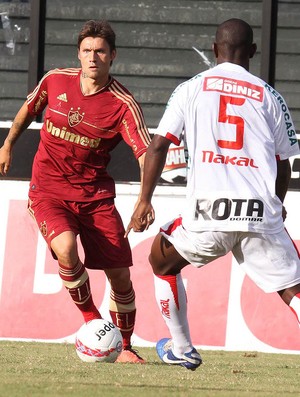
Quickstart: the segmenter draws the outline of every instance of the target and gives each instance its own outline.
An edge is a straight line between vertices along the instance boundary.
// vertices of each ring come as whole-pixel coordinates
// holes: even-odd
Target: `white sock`
[[[161,313],[171,334],[173,345],[172,349],[174,354],[180,358],[183,353],[191,351],[193,347],[190,336],[189,326],[187,318],[187,301],[185,288],[183,284],[181,275],[180,273],[175,276],[171,275],[163,276],[154,275],[155,297]]]
[[[300,293],[296,294],[298,295],[294,295],[294,296],[291,300],[289,306],[296,316],[300,327]]]

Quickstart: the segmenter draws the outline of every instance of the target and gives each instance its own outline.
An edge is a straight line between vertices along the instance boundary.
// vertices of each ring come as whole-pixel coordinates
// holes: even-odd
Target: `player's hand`
[[[9,150],[4,146],[3,145],[0,149],[0,175],[1,173],[4,177],[6,175],[10,167],[12,156],[11,151]]]
[[[287,216],[287,212],[285,206],[282,206],[282,213],[283,223],[285,221]]]
[[[143,232],[143,231],[148,229],[150,225],[154,222],[155,218],[155,213],[151,203],[146,203],[139,201],[141,202],[138,202],[135,208],[134,212],[128,225],[125,233],[125,237],[127,237],[132,229],[135,232]]]

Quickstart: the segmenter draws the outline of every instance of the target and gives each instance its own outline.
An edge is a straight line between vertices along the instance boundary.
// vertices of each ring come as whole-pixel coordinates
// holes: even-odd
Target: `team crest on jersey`
[[[47,226],[46,221],[44,221],[40,223],[40,228],[39,226],[40,231],[44,237],[47,236]]]
[[[71,127],[77,126],[82,120],[84,116],[84,113],[80,114],[79,110],[81,109],[79,107],[78,110],[74,111],[73,108],[71,108],[68,114],[68,122]]]

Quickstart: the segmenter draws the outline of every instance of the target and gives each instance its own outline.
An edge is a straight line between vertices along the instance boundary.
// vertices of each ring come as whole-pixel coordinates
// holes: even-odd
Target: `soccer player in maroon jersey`
[[[93,302],[87,269],[103,269],[111,285],[109,309],[113,322],[119,327],[123,337],[123,350],[117,361],[144,363],[145,361],[132,349],[131,342],[135,321],[135,295],[131,280],[129,268],[132,264],[131,251],[121,218],[114,204],[115,190],[115,183],[106,170],[110,157],[110,152],[122,139],[130,146],[139,163],[142,177],[143,163],[146,150],[150,142],[150,138],[141,109],[129,91],[110,75],[110,68],[116,56],[115,35],[108,21],[90,21],[85,23],[78,36],[78,57],[82,68],[70,68],[50,70],[31,93],[17,114],[6,139],[0,151],[0,173],[6,175],[11,164],[13,147],[17,139],[36,117],[45,110],[44,121],[40,133],[40,143],[34,159],[30,184],[28,209],[35,219],[54,257],[58,260],[59,274],[72,299],[82,313],[85,322],[102,317]],[[77,246],[77,236],[79,236],[84,250],[84,259],[79,258]]]

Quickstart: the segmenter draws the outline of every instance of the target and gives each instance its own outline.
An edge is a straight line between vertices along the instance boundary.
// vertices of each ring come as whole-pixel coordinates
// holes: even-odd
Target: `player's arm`
[[[143,153],[138,159],[138,161],[140,169],[140,180],[142,186],[144,174],[144,165],[146,153]]]
[[[277,175],[275,189],[276,195],[278,196],[282,203],[283,203],[285,197],[287,192],[290,179],[291,175],[291,168],[290,163],[288,159],[284,160],[277,160]],[[287,216],[287,212],[284,205],[282,208],[282,216],[284,222]]]
[[[140,190],[137,202],[135,205],[134,209],[135,209],[139,202],[141,193],[142,183],[143,185],[144,171],[144,165],[146,153],[145,151],[138,159],[138,161],[140,169]]]
[[[147,150],[145,158],[143,178],[139,200],[126,231],[127,236],[132,228],[135,232],[141,232],[148,228],[151,223],[152,223],[153,209],[151,202],[153,193],[160,177],[165,164],[166,158],[171,141],[164,137],[157,135],[155,135],[152,140],[150,145]]]
[[[6,175],[10,167],[12,159],[12,153],[13,147],[17,140],[30,124],[33,120],[35,116],[31,115],[28,110],[27,101],[25,101],[23,105],[18,112],[14,120],[7,136],[4,142],[2,147],[0,149],[0,172],[2,175]]]
[[[146,153],[145,159],[144,170],[144,174],[142,187],[141,194],[141,201],[149,202],[150,204],[154,190],[158,182],[165,164],[168,151],[171,141],[164,137],[159,135],[155,135],[152,140],[150,145]]]
[[[289,159],[285,159],[287,160],[277,160],[277,167],[276,190],[276,194],[282,202],[283,202],[287,192],[290,179],[291,175],[291,168],[290,164]]]

